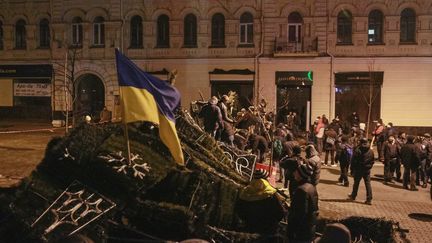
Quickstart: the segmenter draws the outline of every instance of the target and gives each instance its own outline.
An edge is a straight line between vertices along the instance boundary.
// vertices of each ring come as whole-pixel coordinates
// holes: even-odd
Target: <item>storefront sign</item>
[[[382,85],[383,83],[383,78],[384,72],[341,72],[335,74],[335,84],[338,85],[369,85],[367,84]]]
[[[25,78],[29,77],[44,78],[51,78],[53,70],[52,65],[46,64],[42,64],[40,65],[0,65],[0,77],[17,78]]]
[[[276,74],[276,84],[279,85],[312,85],[313,81],[313,72],[311,71],[304,71],[306,72],[300,71],[295,71],[289,72],[281,71],[277,71]]]
[[[15,83],[14,86],[14,96],[22,96],[41,97],[47,97],[51,96],[51,84],[47,83]]]

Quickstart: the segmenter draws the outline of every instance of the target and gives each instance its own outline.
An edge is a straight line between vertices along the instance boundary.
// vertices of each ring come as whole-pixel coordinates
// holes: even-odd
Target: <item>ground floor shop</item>
[[[354,110],[358,113],[362,122],[366,122],[369,115],[371,121],[381,118],[386,122],[391,122],[397,126],[427,128],[432,126],[432,117],[430,113],[432,105],[432,58],[425,57],[409,58],[405,57],[395,58],[289,57],[268,58],[264,57],[257,59],[251,58],[211,59],[184,59],[134,60],[138,66],[163,80],[169,79],[170,71],[176,70],[175,84],[182,96],[182,106],[187,110],[192,101],[200,100],[205,101],[211,96],[220,96],[234,90],[238,97],[238,103],[234,109],[238,110],[254,105],[261,99],[265,99],[267,103],[267,110],[278,113],[277,122],[287,121],[287,116],[294,113],[297,127],[302,130],[306,130],[316,117],[324,114],[331,119],[338,117],[344,121]],[[0,65],[0,111],[3,117],[13,116],[20,117],[47,117],[51,119],[63,119],[66,109],[74,116],[90,115],[96,120],[105,106],[111,112],[113,121],[119,120],[121,116],[120,97],[114,60],[80,60],[75,68],[75,83],[73,87],[64,83],[64,74],[54,64],[10,65]]]
[[[53,70],[52,65],[46,64],[39,64],[35,65],[0,65],[0,117],[4,118],[21,119],[39,119],[50,120],[52,116],[52,82]]]

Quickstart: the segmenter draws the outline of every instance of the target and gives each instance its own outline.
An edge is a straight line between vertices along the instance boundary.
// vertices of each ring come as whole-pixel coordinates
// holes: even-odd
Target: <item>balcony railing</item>
[[[274,49],[274,56],[317,56],[318,54],[317,49],[318,51],[318,43],[317,38],[310,40],[305,40],[301,42],[291,42],[285,37],[277,37],[275,38]]]

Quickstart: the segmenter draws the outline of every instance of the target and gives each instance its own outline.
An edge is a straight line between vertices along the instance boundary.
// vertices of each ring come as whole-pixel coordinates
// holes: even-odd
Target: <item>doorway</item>
[[[287,116],[291,113],[296,113],[297,117],[294,122],[299,130],[306,131],[306,126],[310,123],[307,121],[308,117],[308,112],[310,111],[311,91],[311,85],[277,85],[277,124],[282,122],[287,124]]]
[[[220,98],[224,95],[228,94],[229,91],[234,91],[237,95],[237,101],[233,108],[233,114],[235,114],[243,108],[247,109],[248,107],[253,105],[253,81],[237,81],[239,82],[233,81],[211,81],[211,95]]]
[[[77,117],[81,117],[86,115],[90,115],[94,121],[95,120],[99,119],[99,113],[103,110],[105,103],[105,91],[103,83],[101,79],[95,75],[91,74],[84,74],[77,79],[78,87],[76,92],[77,98],[76,102],[74,102],[74,115]]]

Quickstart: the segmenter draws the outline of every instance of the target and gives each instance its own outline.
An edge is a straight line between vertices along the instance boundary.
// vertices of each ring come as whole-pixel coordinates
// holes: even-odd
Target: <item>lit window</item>
[[[381,11],[377,10],[374,10],[370,12],[368,20],[369,21],[368,26],[368,42],[371,43],[383,43],[383,15]]]

